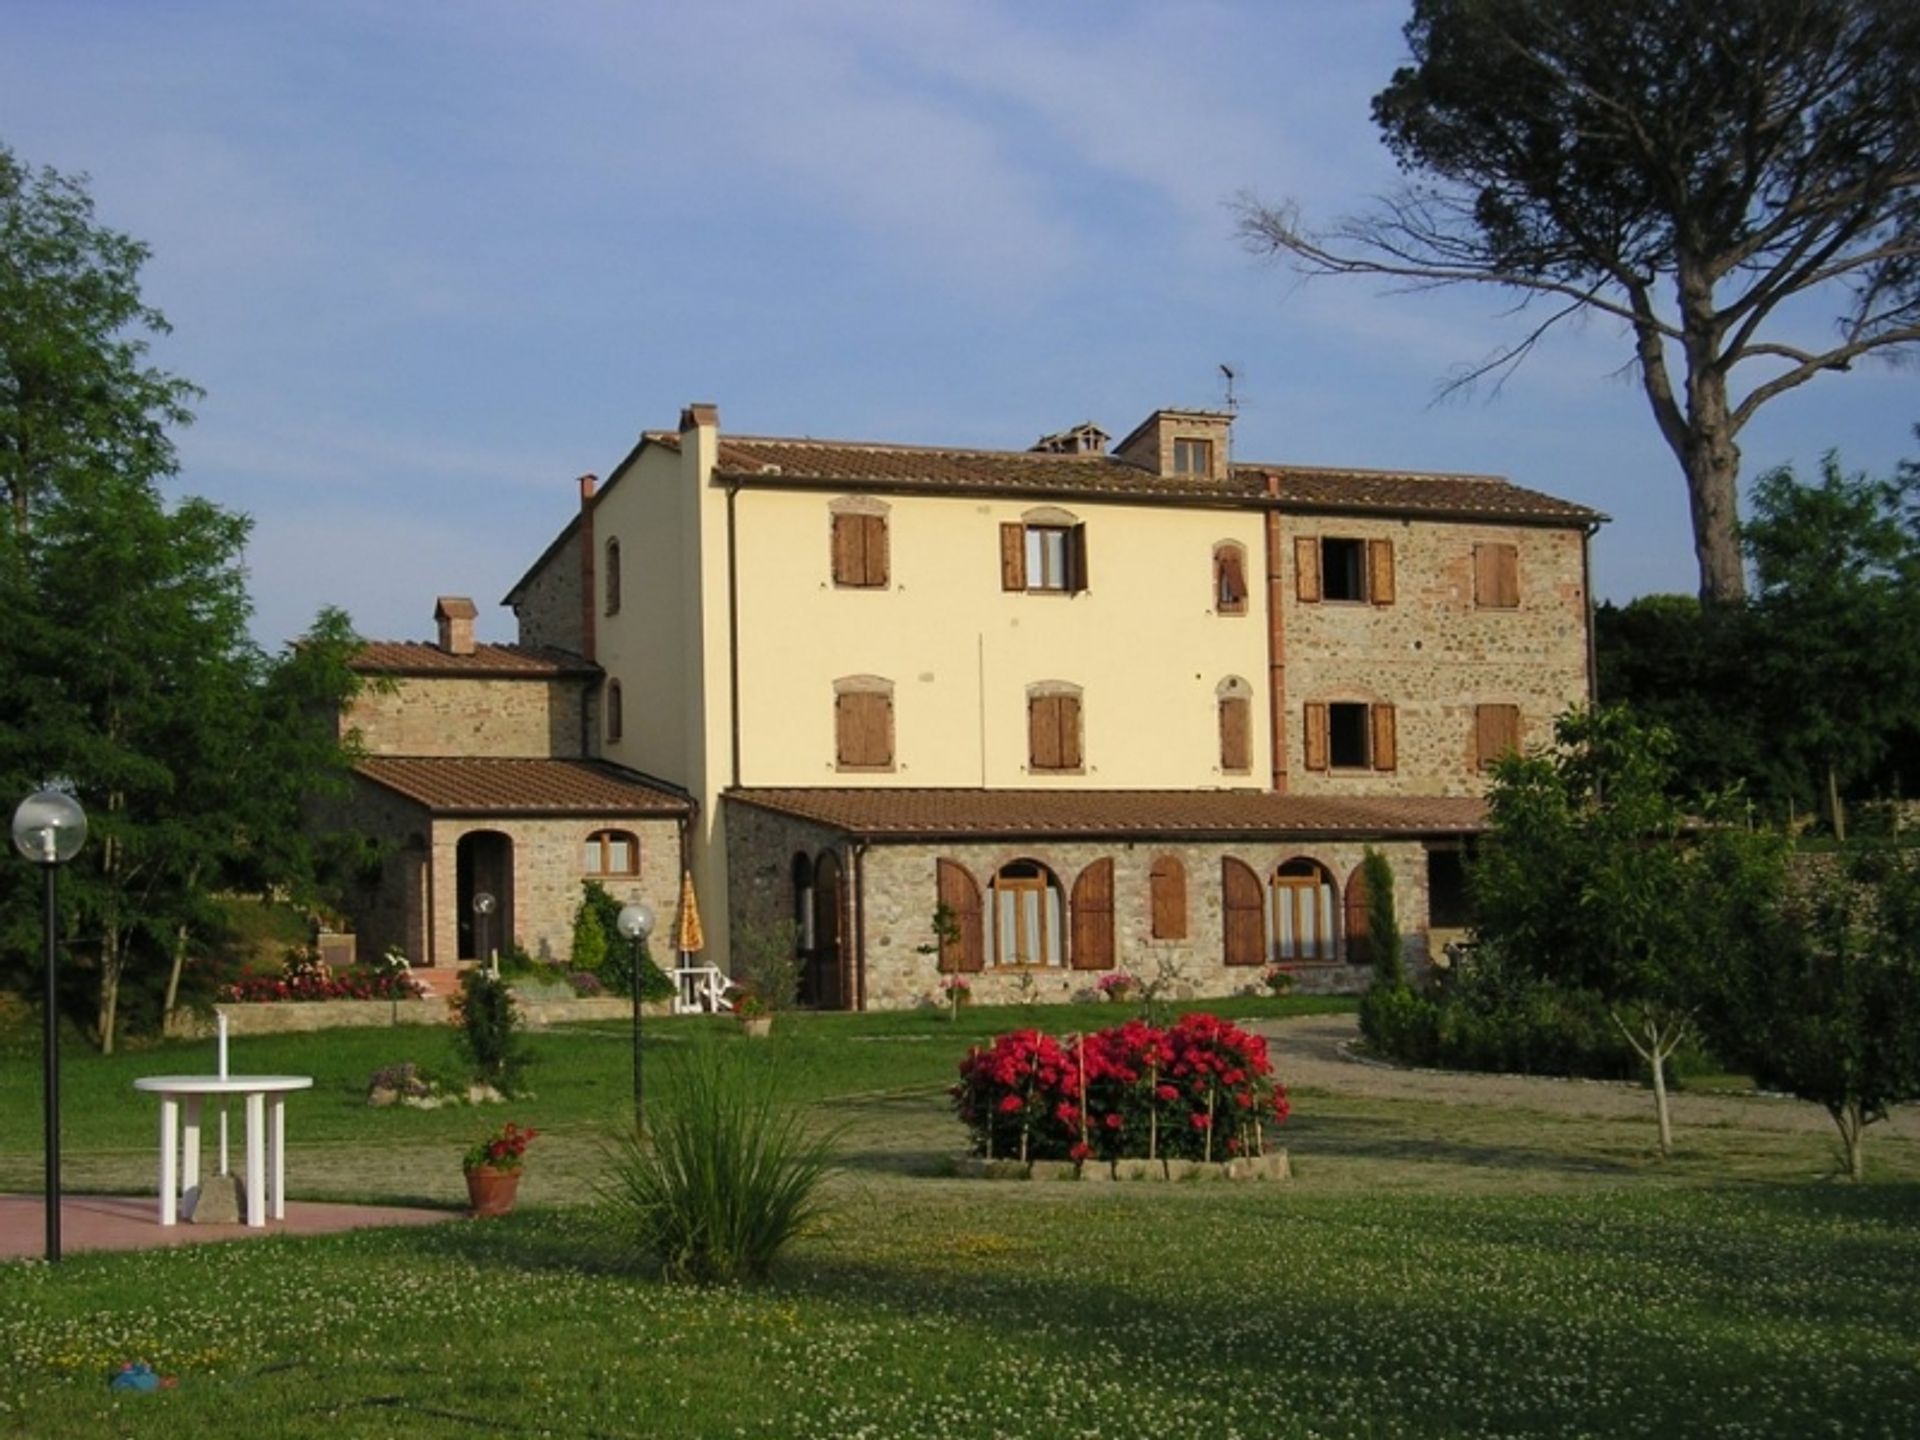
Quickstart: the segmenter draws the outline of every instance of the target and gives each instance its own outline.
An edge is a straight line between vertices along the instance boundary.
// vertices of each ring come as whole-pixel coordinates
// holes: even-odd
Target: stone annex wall
[[[1115,861],[1115,967],[1146,978],[1170,970],[1183,997],[1233,994],[1260,985],[1260,968],[1226,966],[1223,957],[1221,858],[1231,854],[1264,878],[1286,860],[1308,857],[1332,871],[1340,899],[1367,846],[1361,841],[1250,844],[1211,842],[1169,843],[1084,840],[1065,842],[1037,839],[1031,842],[876,844],[864,854],[866,1003],[868,1009],[897,1009],[935,1003],[941,978],[935,955],[919,953],[931,941],[938,859],[964,863],[982,888],[999,866],[1015,859],[1037,860],[1054,872],[1066,900],[1082,868],[1104,857]],[[828,828],[736,804],[728,810],[734,923],[769,923],[792,915],[790,865],[793,854],[846,845]],[[1396,899],[1410,965],[1426,965],[1426,847],[1416,840],[1378,843],[1394,870]],[[1019,976],[1030,975],[1036,1002],[1085,999],[1102,972],[1067,970],[995,971],[989,941],[988,968],[968,978],[982,1003],[1012,1003],[1026,998]],[[1179,858],[1187,874],[1188,934],[1185,940],[1157,941],[1150,937],[1149,868],[1163,854]],[[1352,993],[1364,988],[1370,973],[1366,965],[1303,965],[1297,970],[1296,988],[1307,993]],[[843,852],[843,868],[852,885],[853,858]],[[850,942],[856,932],[849,915],[842,927]]]
[[[363,692],[348,711],[344,725],[357,729],[368,754],[380,756],[458,756],[568,758],[582,755],[585,682],[581,679],[432,677],[401,678],[388,693]]]
[[[1339,517],[1289,517],[1282,527],[1280,563],[1286,669],[1284,707],[1288,787],[1294,794],[1382,794],[1475,795],[1485,784],[1473,752],[1477,703],[1518,705],[1522,745],[1548,738],[1554,716],[1588,697],[1583,535],[1578,530]],[[1396,600],[1382,607],[1363,602],[1300,602],[1296,583],[1294,539],[1311,536],[1393,541]],[[1303,706],[1307,701],[1391,703],[1396,711],[1397,767],[1393,772],[1305,770]],[[1511,543],[1518,553],[1519,606],[1505,610],[1475,608],[1474,544]]]
[[[356,954],[368,962],[395,947],[417,964],[427,955],[427,920],[424,902],[429,815],[423,807],[356,775],[345,803],[344,823],[349,830],[381,839],[387,846],[375,885],[354,887],[348,898],[350,919],[356,939]]]
[[[680,871],[679,825],[672,819],[606,817],[439,819],[432,826],[431,882],[435,963],[451,966],[458,954],[457,853],[460,837],[477,831],[505,834],[512,843],[513,891],[510,916],[515,939],[536,959],[564,963],[571,955],[573,916],[581,900],[583,880],[596,877],[622,903],[638,898],[652,907],[657,918],[654,952],[657,960],[677,909]],[[633,832],[640,841],[640,873],[636,876],[585,876],[581,870],[582,845],[589,834],[608,827]]]
[[[539,571],[528,581],[515,608],[519,643],[526,646],[553,648],[576,654],[585,654],[580,593],[581,576],[578,531],[569,531]]]

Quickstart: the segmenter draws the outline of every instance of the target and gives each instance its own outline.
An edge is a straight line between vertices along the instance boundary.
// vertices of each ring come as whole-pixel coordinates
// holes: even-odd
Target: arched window
[[[1114,862],[1109,856],[1088,864],[1074,881],[1071,897],[1071,934],[1070,961],[1073,968],[1087,970],[1109,970],[1115,966],[1114,903]]]
[[[1369,920],[1369,895],[1364,864],[1354,868],[1348,879],[1344,901],[1344,935],[1347,963],[1352,964],[1368,964],[1372,961]]]
[[[610,538],[606,541],[604,562],[605,610],[606,615],[613,615],[619,612],[621,603],[621,548],[618,539]]]
[[[1248,608],[1248,588],[1244,547],[1235,542],[1221,542],[1213,548],[1213,597],[1215,613],[1222,615],[1245,615]]]
[[[1312,860],[1298,857],[1279,866],[1272,877],[1272,933],[1275,959],[1286,961],[1333,961],[1338,958],[1337,895],[1333,877],[1327,868]]]
[[[623,701],[622,690],[619,680],[609,682],[606,699],[605,738],[609,743],[621,740],[623,733]]]
[[[984,956],[980,889],[971,872],[960,862],[942,858],[936,861],[936,906],[944,909],[949,928],[939,941],[938,968],[942,973],[977,972],[983,968]]]
[[[790,871],[792,885],[792,909],[797,949],[802,956],[809,955],[814,948],[814,869],[812,859],[804,852],[797,852],[792,859]]]
[[[1063,906],[1059,882],[1048,868],[1031,860],[1015,860],[999,868],[991,882],[995,964],[1001,966],[1062,966]]]
[[[636,836],[627,831],[608,829],[594,832],[587,837],[583,845],[582,870],[585,875],[631,877],[640,874],[640,846]]]
[[[1228,677],[1216,689],[1218,718],[1220,767],[1223,773],[1234,774],[1250,773],[1253,762],[1251,688],[1246,681],[1238,677]]]

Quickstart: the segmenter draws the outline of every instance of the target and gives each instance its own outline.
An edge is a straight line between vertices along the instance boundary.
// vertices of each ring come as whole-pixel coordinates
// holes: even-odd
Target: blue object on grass
[[[144,1393],[157,1392],[161,1387],[161,1379],[145,1361],[127,1363],[109,1381],[110,1390]]]

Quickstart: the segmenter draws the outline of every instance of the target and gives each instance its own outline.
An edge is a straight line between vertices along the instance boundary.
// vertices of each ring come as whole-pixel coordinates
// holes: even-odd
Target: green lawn
[[[758,1290],[709,1292],[670,1286],[622,1257],[583,1204],[598,1164],[597,1138],[628,1106],[625,1029],[580,1026],[538,1038],[537,1097],[506,1112],[550,1131],[534,1149],[522,1212],[505,1221],[108,1256],[0,1268],[0,1433],[27,1436],[832,1436],[1344,1436],[1492,1434],[1916,1435],[1920,1424],[1920,1160],[1903,1141],[1873,1153],[1880,1181],[1860,1188],[1819,1181],[1824,1140],[1776,1133],[1684,1132],[1676,1164],[1649,1158],[1650,1125],[1302,1094],[1286,1139],[1298,1170],[1293,1183],[1242,1187],[967,1183],[939,1174],[959,1140],[938,1093],[967,1042],[1025,1019],[1017,1010],[963,1016],[790,1017],[766,1054],[798,1096],[851,1126],[835,1216]],[[370,1112],[356,1102],[367,1071],[398,1058],[434,1065],[440,1033],[399,1030],[236,1042],[235,1064],[316,1073],[320,1092],[295,1102],[290,1168],[295,1194],[455,1197],[457,1148],[479,1123],[473,1113]],[[190,1067],[205,1048],[68,1059],[72,1167],[133,1190],[150,1185],[152,1112],[125,1088],[133,1075]],[[36,1069],[0,1063],[0,1184],[37,1184]],[[160,1396],[110,1397],[104,1369],[137,1355],[181,1379]],[[649,1064],[664,1094],[674,1054],[705,1026],[650,1022]],[[1079,1008],[1036,1018],[1060,1030],[1107,1016]]]

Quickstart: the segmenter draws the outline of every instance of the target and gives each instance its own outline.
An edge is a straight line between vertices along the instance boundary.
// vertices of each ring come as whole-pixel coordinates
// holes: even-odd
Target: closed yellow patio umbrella
[[[676,948],[681,952],[687,954],[697,953],[705,947],[692,874],[684,871],[676,929]]]

